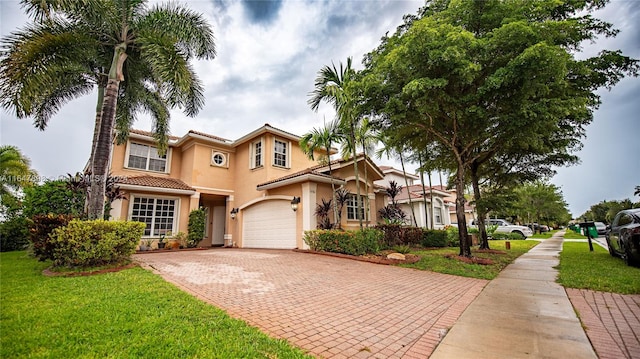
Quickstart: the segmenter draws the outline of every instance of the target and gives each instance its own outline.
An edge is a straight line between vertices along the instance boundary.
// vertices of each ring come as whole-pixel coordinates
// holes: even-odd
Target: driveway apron
[[[283,250],[214,249],[203,251],[189,251],[135,256],[136,260],[152,268],[164,278],[180,288],[277,338],[282,338],[316,356],[322,358],[428,358],[442,337],[486,285],[487,281],[356,261],[346,259]]]

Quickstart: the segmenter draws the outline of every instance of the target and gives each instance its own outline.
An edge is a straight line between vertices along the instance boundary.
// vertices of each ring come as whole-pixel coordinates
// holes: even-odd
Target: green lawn
[[[510,240],[511,250],[505,250],[505,240],[491,240],[489,243],[491,249],[500,250],[506,252],[503,254],[481,253],[477,252],[477,247],[472,248],[472,256],[480,258],[488,258],[496,262],[491,265],[471,264],[465,263],[453,258],[446,258],[445,255],[450,254],[459,254],[459,248],[445,248],[434,250],[427,250],[411,251],[422,258],[419,262],[412,264],[401,264],[402,267],[412,268],[431,271],[441,273],[483,279],[494,279],[499,273],[499,272],[519,256],[525,253],[540,242],[536,241]]]
[[[217,308],[204,303],[181,291],[158,276],[137,267],[119,272],[85,277],[45,277],[41,273],[47,265],[29,257],[23,252],[0,253],[0,333],[0,358],[306,358],[302,351],[289,345],[286,341],[273,339],[242,321],[233,319]]]
[[[594,252],[589,251],[588,242],[563,242],[563,250],[560,255],[559,275],[558,282],[565,287],[585,289],[626,294],[640,294],[640,268],[627,266],[621,258],[614,258],[609,255],[608,251],[594,243]]]

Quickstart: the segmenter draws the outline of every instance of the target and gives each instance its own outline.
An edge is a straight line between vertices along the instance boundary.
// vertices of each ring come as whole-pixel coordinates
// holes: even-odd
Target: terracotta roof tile
[[[195,189],[189,186],[185,183],[179,179],[162,177],[158,177],[147,175],[140,175],[142,176],[122,177],[118,177],[117,183],[122,184],[150,187],[173,189],[184,190],[190,190],[195,191]]]
[[[190,133],[206,137],[216,140],[224,142],[231,142],[230,140],[226,139],[216,136],[201,132],[192,130],[189,130],[188,134],[189,133]]]
[[[311,174],[331,179],[332,178],[336,180],[343,180],[343,179],[323,173],[316,171],[317,165],[298,172],[278,178],[264,183],[258,184],[257,187],[263,186],[280,182],[290,179],[309,174]]]
[[[128,132],[132,133],[145,136],[152,137],[153,139],[154,134],[153,132],[140,130],[136,129],[132,129]],[[179,137],[170,135],[169,138],[171,140],[175,140],[179,139]]]

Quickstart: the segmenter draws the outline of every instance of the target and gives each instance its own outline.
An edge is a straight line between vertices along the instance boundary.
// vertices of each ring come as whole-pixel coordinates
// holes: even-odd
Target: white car
[[[497,226],[497,227],[494,233],[514,233],[520,235],[524,239],[533,235],[532,230],[528,227],[524,226],[514,225],[507,221],[503,219],[489,219],[485,221],[485,225],[490,226]],[[474,220],[471,225],[474,227],[477,227]]]

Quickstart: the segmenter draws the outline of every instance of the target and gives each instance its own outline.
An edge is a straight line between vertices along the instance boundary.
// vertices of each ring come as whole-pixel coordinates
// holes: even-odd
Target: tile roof
[[[324,166],[314,166],[298,172],[281,177],[264,183],[258,184],[257,187],[268,185],[284,181],[305,175],[310,174],[335,180],[342,181],[343,179],[333,176],[317,171],[316,169]]]
[[[140,130],[136,129],[130,129],[130,133],[146,136],[151,137],[153,138],[154,134],[153,132]],[[169,138],[171,140],[175,140],[179,139],[179,137],[170,135]]]
[[[150,187],[171,189],[186,190],[190,190],[195,191],[195,189],[189,186],[181,180],[173,178],[162,177],[158,177],[147,175],[140,175],[142,176],[123,177],[119,177],[116,182],[119,184],[123,184]]]
[[[216,136],[201,132],[193,130],[189,130],[188,134],[189,133],[194,134],[210,138],[216,140],[224,142],[231,142],[230,140],[226,139]]]

